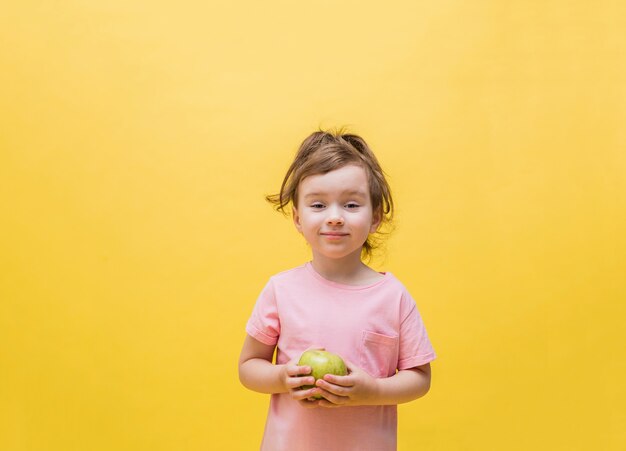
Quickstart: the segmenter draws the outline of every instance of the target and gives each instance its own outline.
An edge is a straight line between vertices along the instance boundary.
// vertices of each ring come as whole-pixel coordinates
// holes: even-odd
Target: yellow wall
[[[258,293],[270,275],[308,260],[308,250],[288,220],[273,212],[262,196],[276,190],[297,144],[318,126],[348,125],[369,141],[389,174],[398,207],[396,230],[375,267],[394,272],[416,297],[439,357],[433,365],[433,388],[426,398],[400,407],[400,450],[619,450],[626,445],[624,322],[626,293],[626,8],[622,1],[399,1],[380,8],[381,2],[201,1],[81,1],[65,2],[14,2],[1,8],[0,27],[0,450],[256,450],[262,431],[268,398],[241,388],[235,368],[246,321]]]

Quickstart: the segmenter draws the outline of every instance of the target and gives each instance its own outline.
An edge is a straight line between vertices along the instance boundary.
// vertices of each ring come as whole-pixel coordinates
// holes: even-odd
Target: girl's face
[[[355,165],[348,165],[324,174],[308,176],[301,181],[298,187],[298,208],[294,208],[293,219],[297,230],[302,233],[312,249],[314,257],[323,257],[335,259],[351,256],[360,258],[362,248],[370,233],[375,232],[381,220],[374,216],[370,196],[366,172],[362,167]]]

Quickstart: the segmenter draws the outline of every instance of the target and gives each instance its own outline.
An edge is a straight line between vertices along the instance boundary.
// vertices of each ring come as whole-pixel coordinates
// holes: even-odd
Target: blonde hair
[[[374,154],[363,138],[355,134],[344,133],[343,130],[327,131],[320,130],[309,135],[301,144],[292,163],[283,180],[279,193],[266,196],[266,200],[275,206],[278,211],[288,215],[287,209],[290,204],[298,208],[298,188],[301,181],[308,176],[324,174],[348,165],[357,165],[363,168],[367,175],[370,197],[374,216],[381,219],[381,225],[391,223],[394,211],[392,195],[384,173]],[[363,247],[364,255],[369,257],[376,244],[369,236]]]

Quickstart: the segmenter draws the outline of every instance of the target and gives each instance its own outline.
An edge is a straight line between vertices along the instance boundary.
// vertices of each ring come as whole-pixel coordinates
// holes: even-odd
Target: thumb
[[[351,361],[344,359],[344,363],[345,363],[348,370],[348,373],[352,373],[352,372],[361,370],[362,369]]]
[[[325,350],[325,347],[318,345],[311,345],[304,351],[315,350]]]

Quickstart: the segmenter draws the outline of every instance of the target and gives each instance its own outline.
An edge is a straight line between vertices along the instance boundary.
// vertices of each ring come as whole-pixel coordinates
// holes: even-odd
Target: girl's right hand
[[[291,361],[283,366],[282,370],[281,379],[283,384],[293,399],[299,402],[301,406],[309,408],[318,406],[320,400],[311,397],[320,394],[320,389],[314,386],[315,380],[313,376],[309,376],[311,369],[309,366],[299,366],[295,361]],[[313,386],[312,388],[301,389],[306,385]]]

